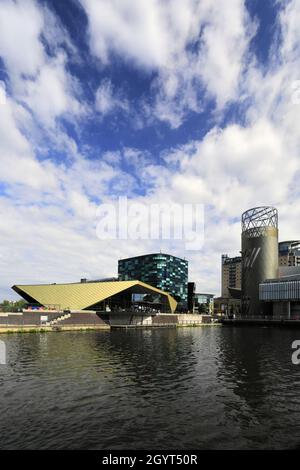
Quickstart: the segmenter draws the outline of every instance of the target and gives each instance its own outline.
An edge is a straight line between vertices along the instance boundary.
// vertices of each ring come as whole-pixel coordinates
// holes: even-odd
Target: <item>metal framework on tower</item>
[[[245,233],[246,232],[248,237],[258,237],[264,234],[266,228],[273,227],[277,229],[278,227],[278,212],[276,208],[267,206],[259,207],[252,208],[248,210],[242,214],[242,232]]]

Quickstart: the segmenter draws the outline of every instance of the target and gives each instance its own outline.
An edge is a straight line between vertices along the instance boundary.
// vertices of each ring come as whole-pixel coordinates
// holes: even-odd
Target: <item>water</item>
[[[2,335],[0,339],[6,341],[8,361],[6,366],[0,365],[0,449],[220,449],[297,448],[300,443],[300,367],[291,363],[291,341],[300,338],[300,330],[245,327],[200,327],[196,328],[114,331],[65,332],[40,334]]]

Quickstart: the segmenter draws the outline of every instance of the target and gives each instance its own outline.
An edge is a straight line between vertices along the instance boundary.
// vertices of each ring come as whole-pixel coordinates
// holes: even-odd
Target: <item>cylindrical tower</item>
[[[248,210],[242,214],[242,314],[249,316],[258,316],[265,313],[264,304],[259,301],[259,283],[269,278],[276,278],[278,275],[278,214],[277,209],[270,207],[257,207]]]

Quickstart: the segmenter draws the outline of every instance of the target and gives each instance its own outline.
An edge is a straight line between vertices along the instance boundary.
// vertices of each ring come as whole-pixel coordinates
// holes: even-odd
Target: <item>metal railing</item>
[[[300,321],[300,315],[292,315],[289,317],[286,315],[259,315],[255,316],[245,315],[225,315],[220,319],[223,320],[229,320],[250,321],[248,320],[257,321],[271,321],[269,322],[276,321]]]

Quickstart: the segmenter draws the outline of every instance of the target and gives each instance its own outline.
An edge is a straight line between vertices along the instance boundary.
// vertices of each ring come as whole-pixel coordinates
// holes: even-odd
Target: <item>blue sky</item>
[[[116,274],[117,258],[161,250],[185,257],[190,261],[190,279],[197,282],[198,290],[219,293],[221,253],[237,254],[240,248],[240,214],[251,206],[270,204],[278,207],[280,218],[280,238],[299,238],[299,150],[300,146],[298,85],[300,65],[299,40],[300,5],[296,0],[285,1],[233,0],[229,2],[206,0],[148,0],[67,0],[63,2],[55,0],[2,0],[0,4],[0,215],[0,297],[13,298],[10,287],[14,283],[73,281],[82,277],[104,277]],[[99,240],[96,231],[98,204],[114,201],[118,196],[127,196],[134,203],[141,203],[148,207],[159,202],[203,205],[205,214],[204,241],[202,248],[196,251],[187,250],[183,240]]]

